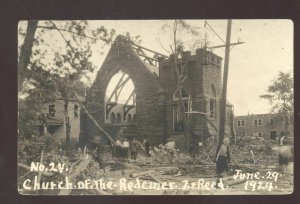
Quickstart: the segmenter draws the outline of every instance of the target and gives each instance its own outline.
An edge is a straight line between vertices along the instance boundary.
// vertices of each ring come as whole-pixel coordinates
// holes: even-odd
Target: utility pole
[[[218,146],[216,154],[218,154],[218,152],[220,148],[223,143],[224,136],[225,132],[225,125],[226,107],[226,103],[227,87],[228,73],[229,61],[230,49],[231,43],[230,45],[231,31],[231,27],[232,21],[230,18],[227,23],[227,30],[225,48],[225,53],[224,70],[223,77],[222,96],[220,106],[220,118],[219,135]]]

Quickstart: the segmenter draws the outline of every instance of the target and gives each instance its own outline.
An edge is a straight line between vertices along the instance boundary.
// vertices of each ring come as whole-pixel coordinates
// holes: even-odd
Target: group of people
[[[118,136],[116,139],[115,152],[115,156],[116,158],[129,159],[136,160],[138,155],[138,153],[141,149],[145,151],[146,156],[150,156],[149,151],[150,148],[149,141],[145,139],[144,140],[142,145],[141,142],[139,142],[134,136],[131,141],[126,137],[124,136]]]
[[[124,135],[122,130],[121,129],[121,134],[116,138],[115,155],[116,158],[119,158],[136,160],[138,155],[139,150],[141,150],[145,151],[145,156],[150,156],[150,152],[149,154],[150,148],[149,141],[145,139],[143,140],[143,144],[139,142],[134,136],[131,141],[126,137]],[[219,178],[221,178],[225,176],[228,171],[228,163],[230,163],[230,158],[229,145],[230,139],[227,137],[225,137],[216,157],[216,173]],[[293,154],[290,148],[280,148],[282,149],[279,154],[279,164],[281,165],[287,163],[286,161],[290,160],[292,154]]]

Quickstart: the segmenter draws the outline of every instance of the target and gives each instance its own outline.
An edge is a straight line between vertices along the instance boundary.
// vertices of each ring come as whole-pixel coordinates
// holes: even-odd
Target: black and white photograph
[[[17,190],[22,195],[84,195],[88,196],[149,195],[281,195],[293,194],[294,189],[294,25],[291,19],[170,19],[166,20],[21,20],[18,24],[18,95]]]

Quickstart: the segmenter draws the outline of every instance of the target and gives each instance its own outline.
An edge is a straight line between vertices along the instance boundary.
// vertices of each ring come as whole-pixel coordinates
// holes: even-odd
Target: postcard
[[[287,19],[249,20],[232,19],[208,20],[203,19],[185,20],[172,19],[166,20],[25,20],[18,23],[18,97],[18,192],[23,195],[212,195],[272,195],[291,194],[294,189],[294,107],[293,22]]]

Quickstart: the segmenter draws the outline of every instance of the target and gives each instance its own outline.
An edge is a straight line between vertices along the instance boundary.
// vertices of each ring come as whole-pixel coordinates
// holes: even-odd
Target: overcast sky
[[[263,94],[272,80],[277,76],[278,71],[293,72],[293,23],[289,20],[233,20],[232,24],[231,43],[236,42],[239,40],[246,43],[236,46],[231,49],[230,56],[227,99],[234,105],[235,115],[268,113],[271,107],[267,102],[260,99],[259,95]],[[142,41],[141,45],[156,51],[167,54],[159,42],[163,42],[167,49],[170,38],[167,33],[161,31],[162,26],[167,23],[171,23],[172,21],[149,20],[137,21],[123,21],[95,21],[91,24],[95,26],[103,25],[109,28],[114,28],[118,34],[123,34],[128,31],[131,35],[139,35]],[[204,40],[206,35],[210,46],[220,45],[224,44],[212,30],[208,26],[204,27],[204,20],[188,20],[187,22],[196,27],[202,35],[198,38]],[[224,41],[226,38],[226,34],[227,20],[206,20]],[[100,51],[95,48],[95,52],[93,60],[97,67],[100,67],[106,55],[107,50],[100,56]],[[213,52],[224,58],[225,53],[224,49],[214,49]],[[186,35],[182,38],[188,42],[195,40]]]

